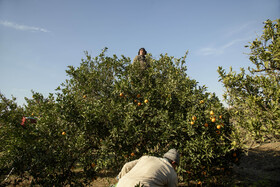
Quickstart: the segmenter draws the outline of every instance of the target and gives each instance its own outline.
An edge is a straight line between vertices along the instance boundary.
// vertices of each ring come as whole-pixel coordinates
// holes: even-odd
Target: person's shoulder
[[[140,57],[140,55],[137,55],[137,57],[136,55],[133,61],[133,62],[138,61],[139,61]]]
[[[160,158],[161,161],[167,165],[171,167],[172,167],[171,163],[165,158]]]
[[[140,159],[160,159],[160,158],[153,156],[147,155],[142,156]]]
[[[144,155],[140,158],[143,159],[152,158],[154,156]]]

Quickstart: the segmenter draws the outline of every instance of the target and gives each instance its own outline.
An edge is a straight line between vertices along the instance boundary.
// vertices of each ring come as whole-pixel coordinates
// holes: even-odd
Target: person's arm
[[[119,179],[125,175],[127,173],[137,164],[138,160],[134,160],[134,161],[129,162],[124,165],[121,171],[118,175],[118,179]]]
[[[168,178],[168,187],[177,187],[178,185],[178,178],[176,172],[172,173],[171,173]]]
[[[176,181],[169,181],[168,186],[169,187],[177,187],[178,186],[178,182]]]

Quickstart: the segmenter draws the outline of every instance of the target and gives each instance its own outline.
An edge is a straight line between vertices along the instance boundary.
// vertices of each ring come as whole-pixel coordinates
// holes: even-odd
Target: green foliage
[[[229,73],[226,73],[220,66],[218,70],[220,76],[220,80],[224,85],[226,92],[224,96],[226,100],[231,107],[231,116],[235,126],[238,131],[236,132],[236,136],[241,138],[245,136],[247,138],[242,138],[244,142],[248,142],[250,140],[260,141],[261,142],[274,140],[279,140],[280,130],[280,81],[280,19],[273,21],[267,20],[265,23],[262,36],[256,39],[252,42],[250,47],[251,51],[249,58],[254,66],[248,68],[250,74],[246,74],[244,68],[241,68],[241,73],[235,73],[231,68]]]
[[[12,166],[10,160],[16,160],[21,156],[17,149],[15,148],[20,147],[23,145],[22,139],[24,139],[24,135],[22,133],[23,127],[20,125],[24,110],[15,103],[16,99],[14,98],[10,100],[4,97],[4,95],[0,93],[0,97],[1,101],[0,106],[0,145],[1,143],[0,150],[0,161],[1,165],[0,169],[1,173],[5,171],[6,172]]]
[[[33,92],[33,98],[28,100],[23,113],[14,117],[15,121],[21,119],[22,115],[37,117],[37,123],[28,125],[25,130],[17,122],[7,118],[2,121],[3,126],[14,125],[20,135],[10,130],[8,135],[19,137],[18,144],[12,143],[7,143],[13,150],[8,153],[2,150],[6,155],[15,155],[11,160],[11,167],[16,167],[17,172],[28,172],[34,179],[34,183],[44,185],[87,184],[95,177],[96,173],[102,170],[119,170],[125,162],[138,158],[145,154],[161,156],[171,148],[175,148],[181,153],[181,162],[178,170],[180,181],[199,180],[207,181],[215,172],[214,168],[226,168],[235,158],[232,154],[234,150],[229,138],[232,130],[228,113],[215,95],[207,92],[205,86],[198,86],[197,82],[186,75],[185,57],[178,59],[163,55],[157,60],[148,55],[147,60],[151,66],[144,70],[138,67],[137,63],[131,64],[130,59],[123,56],[119,60],[118,56],[109,57],[105,56],[106,49],[98,56],[93,58],[86,52],[86,57],[77,68],[70,66],[66,72],[70,78],[58,87],[56,95],[51,94],[45,99],[41,94]],[[81,175],[86,181],[80,181]],[[17,159],[16,155],[22,155]],[[16,109],[23,112],[21,108]]]

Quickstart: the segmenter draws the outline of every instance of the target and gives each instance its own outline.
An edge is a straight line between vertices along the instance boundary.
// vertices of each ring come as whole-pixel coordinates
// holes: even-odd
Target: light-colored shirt
[[[178,180],[176,172],[172,166],[166,159],[150,156],[142,156],[140,159],[126,163],[119,174],[118,177],[120,179],[117,185],[117,187],[133,187],[138,184],[143,185],[146,187],[176,187],[178,184]]]

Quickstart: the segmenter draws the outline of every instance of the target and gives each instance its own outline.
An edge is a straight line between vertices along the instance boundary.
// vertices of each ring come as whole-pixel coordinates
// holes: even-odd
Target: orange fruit
[[[142,96],[139,94],[137,94],[137,98],[140,98]]]
[[[138,102],[138,106],[141,106],[141,102]]]
[[[203,126],[208,127],[208,123],[204,123],[206,124]]]
[[[195,116],[193,116],[192,119],[194,121],[198,118]]]
[[[191,125],[194,125],[194,121],[191,121]]]
[[[211,109],[210,114],[210,115],[214,115],[214,113]]]
[[[202,100],[201,99],[200,104],[203,104],[204,102],[204,100]]]
[[[213,122],[213,124],[216,120],[216,118],[214,116],[212,119],[211,117],[211,122]]]
[[[222,119],[222,115],[220,115],[219,118]]]
[[[203,183],[200,181],[199,180],[197,184],[200,185]]]
[[[137,100],[134,100],[135,103],[137,103]]]
[[[143,102],[148,103],[148,100],[147,99]]]
[[[217,129],[221,129],[221,125],[217,125]]]
[[[66,132],[62,132],[62,135],[66,135]]]
[[[132,157],[136,155],[132,152],[131,155]]]
[[[125,95],[122,93],[120,93],[120,97],[123,97]]]
[[[83,95],[84,100],[86,98],[88,97],[85,95]]]

